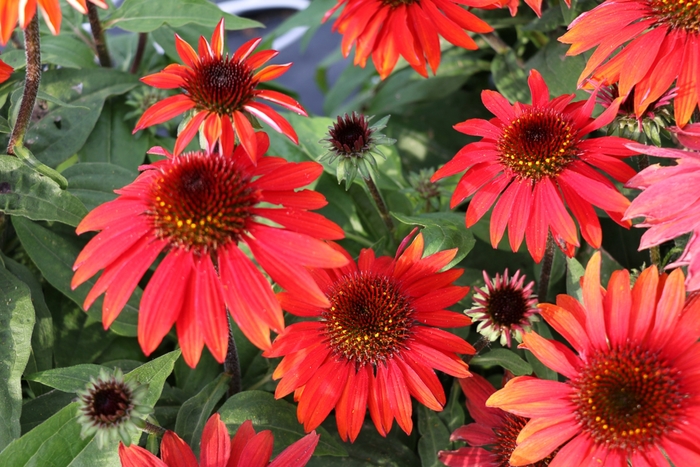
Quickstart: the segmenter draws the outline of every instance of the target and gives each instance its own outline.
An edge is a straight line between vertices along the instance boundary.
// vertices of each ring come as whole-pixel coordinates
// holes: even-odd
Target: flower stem
[[[108,51],[103,29],[98,14],[97,8],[92,2],[87,2],[87,14],[89,21],[100,65],[103,67],[107,68],[111,67],[111,60]]]
[[[139,33],[137,47],[132,64],[130,68],[130,74],[136,74],[143,58],[144,53],[147,42],[148,33]]]
[[[660,248],[658,245],[650,247],[649,251],[651,263],[656,266],[660,269],[662,268],[662,262]],[[638,157],[638,166],[640,172],[645,169],[649,167],[650,163],[648,154],[640,154]]]
[[[142,430],[148,433],[157,435],[157,436],[161,437],[166,433],[166,429],[163,428],[157,425],[151,423],[145,420],[145,424]]]
[[[469,363],[474,357],[478,356],[481,351],[489,345],[491,341],[485,336],[481,336],[474,344],[475,353],[471,355],[466,355],[463,359],[464,363]]]
[[[17,118],[10,137],[6,153],[14,155],[14,147],[17,145],[22,145],[31,118],[38,93],[41,77],[40,35],[39,30],[38,16],[36,13],[24,31],[26,64],[24,89],[19,109]]]
[[[240,392],[242,388],[241,379],[241,371],[239,358],[233,332],[233,324],[229,318],[229,327],[228,348],[224,363],[224,373],[232,377],[231,378],[227,392],[227,397],[230,397]]]
[[[495,32],[490,32],[481,34],[481,36],[485,41],[498,55],[505,54],[512,50],[510,46],[503,41]],[[521,58],[517,57],[516,60],[517,65],[521,68],[525,67],[524,63]]]
[[[394,229],[394,225],[387,207],[376,185],[370,176],[369,178],[364,179],[367,187],[378,209],[380,215],[390,233],[393,233]]]
[[[546,301],[548,293],[550,279],[552,270],[555,247],[552,235],[549,233],[548,235],[545,252],[542,263],[542,267],[538,287],[538,300],[540,304]]]

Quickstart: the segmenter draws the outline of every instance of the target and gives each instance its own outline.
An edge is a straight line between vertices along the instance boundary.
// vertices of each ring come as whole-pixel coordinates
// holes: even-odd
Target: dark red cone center
[[[681,29],[688,33],[696,36],[700,35],[700,2],[697,0],[650,0],[651,8],[661,25],[669,26],[674,29]]]
[[[486,300],[485,308],[491,317],[492,321],[498,326],[510,327],[514,325],[520,324],[526,319],[528,311],[530,311],[529,302],[523,295],[522,289],[517,289],[509,284],[504,284],[499,288],[490,292]]]
[[[205,109],[220,115],[231,115],[234,111],[241,110],[242,106],[251,100],[257,83],[253,79],[253,70],[244,62],[227,57],[219,58],[205,57],[195,66],[193,75],[187,79],[184,88],[196,104],[198,109]]]
[[[367,119],[362,115],[353,113],[350,117],[347,114],[343,117],[338,116],[337,121],[329,131],[329,141],[333,146],[337,154],[347,157],[356,156],[360,156],[369,149],[372,131],[369,129]]]
[[[86,415],[96,424],[103,425],[109,425],[114,424],[127,415],[133,407],[131,399],[132,395],[130,390],[125,384],[116,382],[103,382],[94,387],[86,397],[87,407]]]

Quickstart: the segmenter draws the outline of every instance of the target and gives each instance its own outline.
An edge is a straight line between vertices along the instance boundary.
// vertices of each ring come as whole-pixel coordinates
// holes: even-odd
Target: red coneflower
[[[557,305],[540,304],[543,318],[572,345],[574,351],[557,341],[545,339],[533,332],[524,335],[523,343],[543,364],[568,378],[566,382],[540,380],[530,377],[516,377],[489,398],[486,404],[529,419],[519,436],[509,463],[515,466],[530,464],[545,458],[561,446],[549,466],[594,465],[613,467],[669,465],[668,459],[676,466],[700,466],[700,434],[696,428],[700,422],[700,326],[700,300],[686,301],[683,273],[679,268],[661,279],[655,266],[643,270],[631,289],[628,270],[615,271],[610,278],[607,292],[600,287],[600,253],[595,253],[587,266],[582,286],[583,304],[568,295],[557,296]]]
[[[328,204],[321,194],[310,190],[294,191],[317,179],[323,167],[315,162],[289,163],[279,157],[262,157],[270,142],[265,133],[257,133],[258,164],[254,165],[241,147],[224,147],[223,153],[195,152],[174,156],[161,148],[154,148],[152,152],[164,155],[168,158],[142,167],[142,172],[133,183],[118,191],[119,197],[96,208],[86,216],[77,228],[78,234],[92,230],[102,231],[88,243],[76,260],[72,288],[77,287],[99,271],[105,269],[84,301],[86,310],[101,293],[106,293],[103,308],[103,324],[107,329],[119,314],[138,282],[161,252],[166,253],[146,287],[141,301],[138,328],[139,343],[146,354],[152,353],[175,322],[185,361],[194,368],[205,343],[219,362],[224,361],[228,339],[227,307],[244,334],[260,349],[270,348],[269,329],[280,332],[284,326],[282,312],[267,280],[238,245],[243,244],[275,282],[289,291],[301,291],[320,307],[330,303],[304,267],[341,267],[349,261],[320,239],[342,239],[343,229],[311,210]],[[225,141],[234,141],[230,133]],[[280,226],[272,228],[270,221]]]
[[[487,90],[482,92],[482,102],[496,117],[490,120],[470,119],[455,125],[455,129],[465,134],[482,137],[481,141],[469,144],[460,150],[453,159],[435,173],[433,181],[453,175],[466,169],[457,186],[451,200],[452,208],[474,194],[466,212],[466,226],[471,227],[496,203],[491,216],[490,233],[492,245],[496,248],[508,226],[510,246],[516,252],[525,238],[529,252],[537,263],[543,258],[549,230],[559,246],[569,256],[573,255],[574,247],[579,245],[576,226],[566,209],[567,205],[580,225],[583,238],[595,248],[599,248],[602,240],[601,227],[593,205],[600,208],[619,224],[628,227],[629,223],[621,219],[629,202],[599,170],[604,171],[620,182],[626,182],[636,172],[621,160],[635,153],[624,146],[629,140],[613,136],[584,139],[586,135],[608,124],[616,116],[619,100],[597,118],[590,118],[596,102],[596,91],[586,101],[572,102],[574,94],[563,95],[550,100],[548,88],[539,72],[531,70],[528,82],[532,95],[532,105],[516,102],[513,106],[498,92]]]
[[[356,44],[354,64],[364,67],[370,54],[374,64],[382,79],[386,78],[393,70],[400,54],[422,76],[427,77],[426,60],[435,75],[439,65],[441,56],[438,34],[456,46],[472,50],[478,49],[476,43],[464,30],[479,33],[492,32],[493,28],[476,16],[458,5],[472,6],[470,2],[463,0],[338,0],[337,4],[324,16],[324,21],[334,14],[340,7],[344,7],[332,28],[343,34],[341,49],[344,56],[348,56],[353,45]]]
[[[619,83],[619,95],[626,96],[635,88],[634,107],[638,116],[643,115],[647,107],[658,99],[676,82],[677,94],[674,100],[674,113],[677,125],[683,126],[688,122],[700,99],[700,5],[697,1],[637,0],[607,0],[592,10],[582,14],[569,25],[569,31],[558,40],[571,46],[566,55],[576,55],[597,46],[597,50],[593,53],[579,79],[579,84],[592,74],[595,82]],[[625,43],[629,43],[613,57],[606,62],[604,61]]]
[[[520,274],[519,270],[509,279],[507,268],[502,276],[497,273],[492,282],[487,272],[483,271],[486,289],[476,288],[473,298],[474,306],[464,312],[475,322],[478,323],[477,331],[491,341],[500,340],[501,345],[511,346],[513,336],[518,342],[522,342],[522,333],[530,330],[531,323],[538,321],[537,299],[532,293],[534,281],[524,285],[525,276]]]
[[[143,83],[162,89],[182,88],[184,93],[166,98],[150,107],[137,122],[134,132],[150,126],[164,122],[186,111],[194,109],[194,113],[178,136],[174,151],[176,156],[184,149],[202,127],[210,152],[218,141],[225,137],[224,126],[233,128],[232,138],[234,134],[252,159],[257,154],[255,132],[247,117],[255,117],[269,124],[272,128],[298,143],[296,132],[288,122],[269,106],[255,99],[264,99],[306,116],[306,112],[298,102],[286,95],[276,91],[255,89],[259,83],[271,80],[285,73],[292,64],[271,65],[255,70],[277,55],[278,51],[268,50],[250,55],[263,39],[256,38],[244,43],[232,56],[224,55],[224,18],[214,30],[210,44],[204,37],[200,37],[198,53],[176,34],[175,38],[177,51],[185,65],[171,64],[162,71],[142,78]],[[220,141],[225,145],[234,145],[233,141]]]
[[[318,443],[320,436],[314,432],[308,434],[285,449],[270,463],[270,458],[272,454],[274,437],[271,431],[264,430],[256,434],[251,421],[247,420],[239,427],[235,435],[231,438],[218,413],[211,416],[204,428],[202,433],[200,462],[198,463],[193,451],[178,435],[171,431],[166,431],[161,444],[161,460],[145,449],[133,444],[127,447],[120,443],[119,448],[119,455],[122,467],[291,467],[303,467],[308,463]]]
[[[420,233],[407,249],[405,239],[395,258],[385,256],[377,258],[371,249],[362,250],[357,264],[352,261],[342,268],[324,269],[314,268],[312,274],[331,305],[323,307],[310,302],[307,294],[293,291],[277,294],[283,308],[296,315],[315,318],[319,320],[292,324],[276,338],[266,357],[284,357],[272,376],[280,380],[274,396],[281,398],[294,391],[298,404],[297,417],[307,431],[319,426],[334,407],[341,439],[354,441],[359,434],[367,408],[379,433],[384,436],[390,431],[394,418],[406,433],[412,432],[411,395],[432,410],[441,411],[446,399],[442,386],[434,372],[434,368],[456,377],[469,377],[468,367],[457,354],[474,354],[474,348],[464,340],[437,327],[462,327],[472,322],[465,315],[444,310],[468,294],[468,287],[451,285],[464,271],[455,269],[439,272],[455,257],[456,249],[443,251],[423,258],[424,239]],[[348,253],[335,244],[336,249],[349,259]]]
[[[24,30],[36,14],[37,5],[47,25],[52,34],[57,35],[60,30],[62,17],[61,8],[58,0],[0,0],[0,44],[5,45],[8,41],[19,20],[19,25]],[[108,9],[108,4],[102,0],[66,0],[70,5],[82,14],[87,14],[87,1],[101,8]]]
[[[485,402],[495,391],[492,385],[484,378],[475,373],[472,377],[459,379],[460,384],[466,397],[466,406],[469,413],[475,422],[456,429],[451,436],[452,441],[465,441],[469,446],[460,448],[455,451],[439,451],[438,456],[439,460],[449,467],[511,467],[509,460],[516,445],[516,440],[527,422],[526,418],[510,414],[499,409],[486,407]],[[551,456],[531,465],[530,467],[548,467]]]
[[[9,79],[14,70],[11,66],[5,63],[4,61],[0,60],[0,83],[1,83]]]

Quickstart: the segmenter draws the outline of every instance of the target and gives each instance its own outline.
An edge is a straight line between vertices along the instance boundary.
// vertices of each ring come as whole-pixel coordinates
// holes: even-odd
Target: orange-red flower
[[[464,0],[338,0],[337,4],[324,16],[324,21],[340,8],[344,7],[332,28],[343,35],[341,49],[344,56],[348,56],[353,45],[356,44],[354,64],[364,67],[370,55],[374,64],[382,79],[386,78],[393,70],[400,54],[422,76],[427,77],[426,60],[435,74],[441,59],[439,35],[456,46],[472,50],[477,49],[476,43],[465,31],[480,33],[492,32],[493,28],[476,16],[458,5],[473,6],[471,2]]]
[[[0,60],[0,83],[1,83],[9,79],[14,70],[11,66],[5,63],[4,61]]]
[[[568,32],[558,40],[571,46],[566,55],[576,55],[596,47],[579,79],[580,84],[592,74],[595,82],[618,83],[620,95],[627,96],[634,90],[634,106],[638,117],[642,116],[649,105],[657,100],[676,82],[677,94],[674,100],[674,112],[677,126],[685,126],[700,101],[700,5],[697,1],[637,0],[608,0],[592,10],[583,14],[571,23]],[[605,60],[622,46],[622,50],[607,61]]]
[[[235,435],[230,438],[225,424],[217,413],[210,417],[202,432],[200,462],[198,463],[193,451],[178,435],[171,431],[166,431],[161,444],[161,455],[160,459],[145,449],[133,444],[127,448],[120,442],[119,455],[122,467],[196,467],[200,466],[205,467],[303,467],[308,463],[318,443],[320,436],[314,432],[308,434],[285,449],[270,463],[270,458],[272,454],[274,437],[271,431],[264,430],[256,434],[251,421],[247,420],[239,427]]]
[[[133,183],[117,191],[119,197],[94,209],[79,224],[76,232],[101,231],[86,246],[75,261],[72,288],[79,286],[100,270],[105,269],[87,296],[84,305],[86,309],[104,292],[103,323],[107,329],[119,314],[139,281],[162,251],[165,255],[146,286],[141,300],[138,327],[138,341],[147,355],[153,352],[175,323],[185,361],[194,368],[205,343],[218,361],[224,362],[228,340],[227,307],[235,321],[251,342],[263,350],[270,347],[270,328],[280,333],[284,327],[282,312],[268,281],[239,246],[244,245],[273,280],[289,291],[301,291],[318,306],[329,305],[328,300],[304,267],[341,267],[349,261],[321,240],[343,238],[343,230],[317,213],[308,212],[328,204],[322,195],[312,190],[295,191],[319,177],[323,166],[314,162],[290,163],[279,157],[262,157],[269,144],[268,136],[260,131],[257,135],[258,163],[254,165],[241,147],[224,147],[223,153],[195,152],[174,156],[158,147],[151,150],[168,158],[140,168],[142,172]],[[231,134],[224,141],[234,141]]]
[[[468,316],[444,310],[468,294],[468,287],[451,285],[463,273],[461,269],[442,270],[455,256],[456,250],[447,250],[423,257],[424,242],[421,234],[403,251],[408,238],[402,244],[395,258],[385,256],[377,258],[371,249],[362,250],[357,264],[352,261],[342,268],[324,269],[314,268],[312,274],[329,301],[330,306],[320,306],[310,301],[307,294],[295,291],[278,294],[282,307],[291,313],[318,319],[289,325],[275,340],[272,349],[263,354],[268,357],[284,357],[272,376],[280,380],[274,396],[281,398],[294,391],[298,404],[297,417],[307,431],[319,426],[334,407],[339,434],[343,440],[355,440],[362,426],[367,408],[379,433],[384,436],[390,431],[394,418],[406,433],[412,432],[412,396],[432,410],[440,411],[445,403],[445,393],[433,369],[458,377],[469,377],[468,367],[457,354],[474,354],[474,348],[464,340],[437,327],[458,327],[470,324]],[[337,250],[349,259],[349,254],[335,244]]]
[[[19,20],[19,24],[24,30],[36,13],[37,5],[50,31],[55,35],[59,34],[62,17],[61,8],[58,0],[0,0],[0,44],[5,45],[8,41]],[[103,0],[67,0],[71,6],[83,14],[87,14],[87,1],[104,9],[108,9],[108,4]]]
[[[466,406],[469,413],[475,422],[458,428],[453,432],[450,439],[464,441],[469,445],[454,451],[439,451],[438,456],[439,460],[449,467],[511,467],[509,460],[516,445],[516,441],[522,429],[527,422],[525,418],[505,412],[500,409],[485,407],[486,400],[496,391],[492,385],[484,378],[475,373],[472,377],[459,379],[460,384],[466,397]],[[550,458],[533,464],[530,467],[548,467]]]
[[[587,266],[582,285],[583,304],[568,295],[558,295],[556,305],[540,303],[544,319],[570,343],[574,350],[558,341],[546,339],[533,332],[524,335],[523,345],[548,367],[565,376],[566,382],[540,380],[530,377],[516,377],[489,398],[485,404],[530,419],[516,440],[518,444],[510,459],[511,465],[520,466],[540,461],[561,446],[548,466],[599,465],[608,467],[647,466],[669,466],[668,457],[674,466],[700,466],[700,434],[696,428],[700,423],[700,300],[692,299],[687,302],[682,270],[677,269],[667,276],[660,277],[655,266],[642,271],[631,289],[629,272],[625,270],[612,272],[607,292],[600,285],[601,254],[596,252]]]
[[[482,137],[481,141],[468,144],[458,152],[454,158],[434,174],[433,181],[458,173],[466,169],[450,199],[453,207],[472,195],[466,214],[466,226],[471,227],[496,203],[491,216],[490,231],[492,245],[496,248],[508,226],[510,247],[516,252],[525,236],[528,250],[536,262],[543,258],[549,230],[562,251],[571,257],[578,244],[577,229],[567,209],[567,205],[580,225],[583,238],[595,248],[599,248],[602,240],[601,227],[593,206],[599,207],[618,223],[628,228],[629,223],[621,218],[630,203],[600,171],[604,171],[620,182],[625,182],[636,173],[620,159],[636,154],[624,146],[631,141],[617,137],[584,138],[591,132],[609,123],[616,116],[619,99],[597,118],[590,118],[596,102],[596,91],[585,102],[572,102],[575,94],[563,95],[550,100],[548,88],[542,77],[536,70],[532,70],[528,81],[532,96],[532,105],[516,102],[513,106],[499,93],[488,90],[482,91],[482,102],[496,117],[490,120],[470,119],[455,125],[455,129],[465,134]]]
[[[193,110],[193,114],[178,136],[174,150],[175,155],[180,154],[201,128],[211,152],[219,140],[224,145],[234,145],[233,141],[222,141],[227,135],[236,136],[254,162],[257,153],[255,131],[248,117],[257,117],[298,144],[298,137],[291,125],[271,107],[256,99],[264,99],[305,116],[306,112],[298,102],[286,95],[273,90],[257,90],[258,84],[278,77],[286,72],[292,64],[271,65],[255,70],[277,55],[278,51],[266,50],[251,54],[263,39],[257,38],[250,40],[237,49],[232,56],[224,55],[224,18],[214,30],[210,44],[204,37],[200,37],[198,52],[176,34],[175,38],[177,51],[185,65],[171,64],[160,72],[141,78],[144,83],[162,89],[182,88],[183,94],[168,97],[148,108],[137,123],[134,132],[168,120],[186,111]],[[233,128],[233,133],[223,133],[223,127]]]

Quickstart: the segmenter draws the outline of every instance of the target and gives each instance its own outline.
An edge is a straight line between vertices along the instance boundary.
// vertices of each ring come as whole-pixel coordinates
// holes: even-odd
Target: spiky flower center
[[[570,163],[574,160],[578,153],[575,146],[578,141],[576,129],[573,123],[566,115],[549,108],[528,108],[518,117],[505,126],[498,142],[501,163],[512,170],[517,176],[537,181],[543,177],[555,177]]]
[[[232,159],[218,154],[205,155],[202,151],[182,155],[174,159],[153,182],[150,194],[151,206],[149,212],[158,236],[170,242],[171,246],[206,253],[230,242],[238,242],[245,231],[247,221],[252,216],[251,208],[259,202],[259,193],[250,186],[250,178],[236,165]]]
[[[253,79],[253,69],[244,61],[240,61],[228,56],[218,58],[209,56],[202,57],[193,69],[193,74],[187,78],[184,88],[195,103],[198,109],[205,109],[219,115],[229,115],[254,98],[254,91],[257,84]]]
[[[496,326],[510,328],[515,325],[521,324],[527,320],[528,312],[530,310],[528,297],[524,296],[522,289],[516,288],[507,282],[489,293],[484,307]]]
[[[360,157],[369,149],[372,142],[372,129],[369,128],[367,118],[363,115],[352,112],[354,113],[348,117],[347,113],[343,118],[339,116],[333,126],[329,131],[329,136],[328,140],[332,145],[337,154],[346,157]]]
[[[684,29],[687,33],[696,35],[700,34],[700,0],[650,0],[650,6],[659,23],[667,25],[675,29]]]
[[[496,458],[497,463],[494,467],[511,467],[510,458],[516,447],[516,441],[518,436],[527,422],[526,418],[510,414],[505,414],[502,425],[494,429],[495,441],[492,451]],[[530,464],[524,467],[547,467],[550,463],[556,454],[556,451],[547,457],[533,464]]]
[[[326,333],[330,346],[336,354],[343,357],[359,366],[367,364],[376,364],[387,360],[400,351],[411,334],[411,329],[414,323],[412,306],[409,299],[391,278],[364,271],[347,275],[335,283],[327,295],[332,306],[322,315],[326,322]]]
[[[83,403],[82,409],[86,416],[92,421],[93,425],[103,427],[117,425],[121,423],[123,419],[128,418],[131,411],[134,407],[132,397],[132,391],[125,383],[114,380],[100,381],[82,398]]]
[[[657,352],[648,350],[638,345],[626,344],[616,349],[592,355],[579,376],[570,382],[576,390],[573,401],[576,407],[578,421],[591,438],[597,443],[603,443],[610,448],[617,448],[630,453],[637,450],[644,450],[659,442],[664,435],[676,427],[685,410],[687,395],[682,391],[682,374]]]

